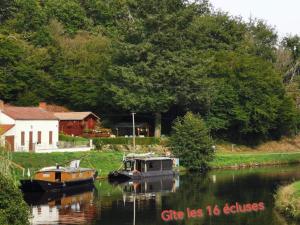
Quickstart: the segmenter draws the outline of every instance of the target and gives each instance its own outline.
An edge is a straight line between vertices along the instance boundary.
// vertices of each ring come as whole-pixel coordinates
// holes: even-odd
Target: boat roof
[[[171,158],[167,157],[149,157],[145,158],[141,157],[142,158],[138,157],[133,157],[135,158],[128,158],[129,160],[132,159],[136,160],[149,161],[155,161],[168,160],[172,160]]]
[[[73,172],[77,172],[81,171],[81,172],[93,170],[94,169],[88,168],[82,168],[66,167],[61,167],[61,166],[58,168],[55,166],[51,167],[46,167],[39,170],[38,172],[67,172],[71,173]]]

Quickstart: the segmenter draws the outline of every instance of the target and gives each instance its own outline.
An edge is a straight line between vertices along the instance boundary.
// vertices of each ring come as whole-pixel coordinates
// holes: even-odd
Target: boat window
[[[136,169],[139,171],[141,171],[142,167],[141,165],[141,161],[136,161],[137,165]]]
[[[153,168],[153,163],[151,161],[149,164],[149,168]]]
[[[125,164],[125,170],[131,170],[131,168],[132,166],[130,161],[127,161]]]
[[[61,173],[59,172],[55,172],[55,180],[57,181],[61,181]]]
[[[153,187],[151,183],[149,186],[149,190],[151,190],[152,192],[153,188]]]

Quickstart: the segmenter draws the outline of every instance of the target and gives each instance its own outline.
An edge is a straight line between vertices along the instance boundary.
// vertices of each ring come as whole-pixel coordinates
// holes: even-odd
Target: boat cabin
[[[55,168],[51,167],[51,168],[41,170],[35,173],[34,179],[37,180],[52,182],[65,182],[79,180],[87,179],[92,178],[94,174],[94,170],[85,168],[78,169],[61,167]]]
[[[51,182],[64,182],[80,180],[88,179],[93,177],[95,172],[93,169],[85,168],[79,168],[80,160],[75,160],[73,161],[72,161],[69,167],[63,167],[59,165],[58,165],[51,167],[47,167],[40,170],[35,173],[34,178],[35,180],[39,180]]]
[[[126,159],[124,162],[124,167],[125,171],[137,171],[145,173],[148,172],[153,171],[157,171],[172,170],[173,165],[173,161],[171,158],[165,157],[153,157],[149,158],[140,158]]]

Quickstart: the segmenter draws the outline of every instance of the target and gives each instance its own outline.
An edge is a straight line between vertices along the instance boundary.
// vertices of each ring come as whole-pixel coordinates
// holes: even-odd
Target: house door
[[[5,145],[6,149],[11,150],[9,151],[14,151],[14,136],[6,136],[5,139]]]
[[[29,133],[29,151],[32,152],[33,150],[33,133],[31,130]]]

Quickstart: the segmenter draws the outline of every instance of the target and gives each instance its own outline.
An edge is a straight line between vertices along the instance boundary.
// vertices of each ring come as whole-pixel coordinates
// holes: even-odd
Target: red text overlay
[[[263,202],[254,203],[250,203],[242,204],[237,202],[234,204],[230,204],[226,203],[226,204],[220,207],[217,205],[208,205],[208,206],[204,208],[194,209],[186,208],[186,211],[166,210],[162,211],[161,215],[161,219],[164,221],[172,221],[195,218],[201,218],[205,216],[209,216],[232,215],[236,214],[243,213],[257,212],[265,210],[265,206]]]

